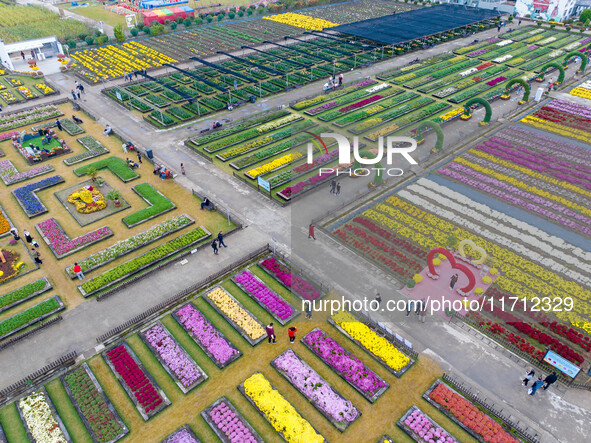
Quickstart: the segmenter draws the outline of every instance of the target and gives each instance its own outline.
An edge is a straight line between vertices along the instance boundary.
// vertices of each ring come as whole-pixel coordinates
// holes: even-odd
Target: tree
[[[217,18],[218,22],[222,21],[224,17],[222,14],[218,14],[220,15],[217,15]]]
[[[238,12],[238,16],[241,17],[245,16],[244,15],[244,11],[243,10],[239,10]]]
[[[191,20],[187,19],[185,19],[183,23],[184,23],[184,25],[186,28],[191,26],[192,23]]]
[[[89,46],[93,44],[94,42],[94,38],[89,36],[90,37],[86,37],[85,41]]]
[[[183,21],[183,17],[179,16],[176,19],[176,23],[179,24],[181,24]]]
[[[228,15],[229,19],[234,19],[236,15],[235,14],[234,12],[230,12]]]
[[[208,15],[206,19],[208,23],[211,23],[213,21],[213,17]]]
[[[175,21],[171,23],[170,26],[172,30],[175,30],[176,29],[178,24],[177,25],[176,21]]]
[[[580,21],[584,22],[585,23],[586,21],[591,19],[591,9],[586,9],[584,10],[583,10],[580,16]]]
[[[125,39],[125,35],[123,31],[123,27],[120,23],[113,28],[114,35],[118,42],[123,42]]]
[[[137,26],[136,26],[139,31],[142,31],[143,30],[145,26],[144,23],[138,23]]]

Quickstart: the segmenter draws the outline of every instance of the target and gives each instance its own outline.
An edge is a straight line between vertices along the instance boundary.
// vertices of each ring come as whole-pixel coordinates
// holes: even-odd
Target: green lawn
[[[59,379],[55,379],[46,385],[46,388],[49,395],[71,438],[76,442],[91,443],[93,441],[76,410],[69,398],[63,385]]]
[[[120,24],[125,27],[126,25],[125,16],[119,15],[102,8],[98,2],[89,2],[91,6],[77,7],[72,7],[71,3],[64,8],[79,15],[93,19],[97,21],[103,21],[104,23],[113,27]]]

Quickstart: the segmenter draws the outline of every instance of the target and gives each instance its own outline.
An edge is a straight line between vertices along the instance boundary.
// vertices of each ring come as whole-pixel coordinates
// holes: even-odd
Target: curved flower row
[[[265,335],[265,331],[259,321],[248,313],[239,302],[238,302],[224,290],[220,288],[217,288],[206,294],[207,297],[214,302],[215,306],[223,312],[227,317],[247,334],[251,339],[256,340]]]
[[[243,385],[245,395],[251,399],[259,410],[271,424],[277,432],[281,432],[287,442],[304,443],[324,442],[324,438],[319,434],[315,430],[279,392],[273,388],[267,379],[260,373],[256,373],[246,379]]]
[[[333,320],[346,332],[354,339],[358,341],[367,351],[377,357],[389,367],[396,371],[400,371],[410,362],[409,358],[397,349],[394,345],[371,329],[366,325],[359,321],[351,314],[347,312],[342,311],[332,316]]]

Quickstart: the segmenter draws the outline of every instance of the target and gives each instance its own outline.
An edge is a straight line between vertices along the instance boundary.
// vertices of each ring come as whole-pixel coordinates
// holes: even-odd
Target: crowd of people
[[[37,264],[42,264],[43,262],[40,254],[38,250],[40,246],[36,239],[35,240],[28,230],[24,230],[23,235],[25,240],[31,247],[31,255]],[[15,227],[11,227],[10,231],[15,241],[19,241],[21,238],[18,229]]]

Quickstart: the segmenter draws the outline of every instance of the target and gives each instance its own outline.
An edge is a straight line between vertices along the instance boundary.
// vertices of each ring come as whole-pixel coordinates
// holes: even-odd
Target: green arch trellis
[[[505,88],[504,94],[510,95],[510,88],[515,84],[519,84],[524,87],[525,92],[524,93],[522,100],[522,102],[526,102],[529,100],[529,96],[531,91],[531,88],[529,84],[524,80],[520,78],[515,78],[508,82]]]
[[[464,115],[470,115],[470,107],[475,104],[481,104],[485,109],[485,116],[482,122],[486,124],[490,122],[492,115],[492,109],[488,101],[483,98],[479,97],[475,97],[468,100],[464,105]]]
[[[424,129],[429,128],[433,129],[437,136],[437,140],[433,149],[434,152],[439,151],[443,148],[444,134],[439,124],[435,122],[428,120],[429,121],[424,121],[417,126],[416,130],[417,136],[421,136]]]
[[[373,182],[376,186],[381,184],[383,181],[383,170],[381,174],[379,170],[383,168],[380,161],[376,165],[377,169],[374,177]],[[359,152],[359,158],[374,158],[377,156],[372,153],[366,149]],[[353,173],[357,169],[362,167],[357,159],[355,159],[352,167]]]
[[[553,67],[559,70],[559,75],[557,81],[559,83],[563,83],[563,82],[565,78],[565,71],[561,64],[556,62],[550,62],[545,65],[541,68],[540,75],[539,73],[538,78],[544,79],[546,71],[548,68]]]
[[[564,61],[563,63],[566,65],[569,59],[570,59],[574,57],[581,57],[581,61],[580,72],[584,71],[586,68],[588,62],[588,58],[584,53],[576,51],[572,51],[565,56]]]

